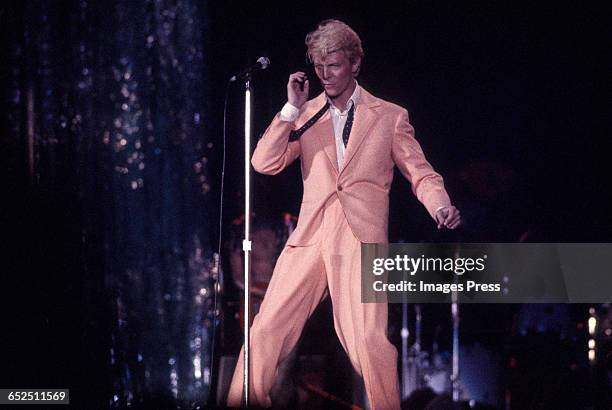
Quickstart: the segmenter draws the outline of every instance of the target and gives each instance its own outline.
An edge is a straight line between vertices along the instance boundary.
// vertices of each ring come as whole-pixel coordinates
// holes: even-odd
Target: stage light
[[[201,361],[200,352],[196,352],[196,354],[193,360],[194,370],[194,377],[199,380],[202,376],[201,367]]]
[[[588,351],[588,358],[591,363],[595,362],[596,357],[595,350],[592,350],[592,349]]]
[[[597,319],[593,316],[588,319],[588,330],[590,335],[594,335],[595,333],[597,323]]]

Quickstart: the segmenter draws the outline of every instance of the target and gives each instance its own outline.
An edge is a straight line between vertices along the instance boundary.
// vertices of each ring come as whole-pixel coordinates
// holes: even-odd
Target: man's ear
[[[354,57],[351,62],[351,67],[352,73],[354,77],[357,77],[360,71],[361,63],[361,57]]]

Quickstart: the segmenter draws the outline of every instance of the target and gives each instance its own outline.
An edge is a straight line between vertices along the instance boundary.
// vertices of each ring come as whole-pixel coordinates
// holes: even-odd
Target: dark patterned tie
[[[329,102],[327,102],[321,110],[320,110],[301,127],[297,130],[291,131],[289,137],[289,141],[294,141],[299,139],[302,135],[305,132],[319,120],[325,113],[329,107]]]
[[[353,104],[348,113],[348,115],[343,131],[342,136],[345,148],[348,144],[349,137],[353,122],[355,105]]]

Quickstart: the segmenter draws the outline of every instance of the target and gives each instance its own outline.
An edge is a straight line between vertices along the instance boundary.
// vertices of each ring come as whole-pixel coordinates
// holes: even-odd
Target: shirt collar
[[[352,94],[347,103],[347,106],[345,111],[341,111],[336,107],[333,104],[330,98],[326,95],[325,96],[326,99],[332,109],[336,110],[341,113],[346,112],[353,106],[357,104],[359,100],[361,93],[361,88],[358,83],[355,79],[356,86],[353,93]]]

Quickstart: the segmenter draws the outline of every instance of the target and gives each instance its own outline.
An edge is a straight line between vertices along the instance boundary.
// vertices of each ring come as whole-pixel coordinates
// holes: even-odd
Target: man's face
[[[359,68],[360,61],[357,58],[352,64],[343,51],[336,51],[328,54],[325,58],[315,57],[313,62],[316,74],[320,81],[327,95],[333,99],[339,97],[349,89],[352,84],[353,79]]]

